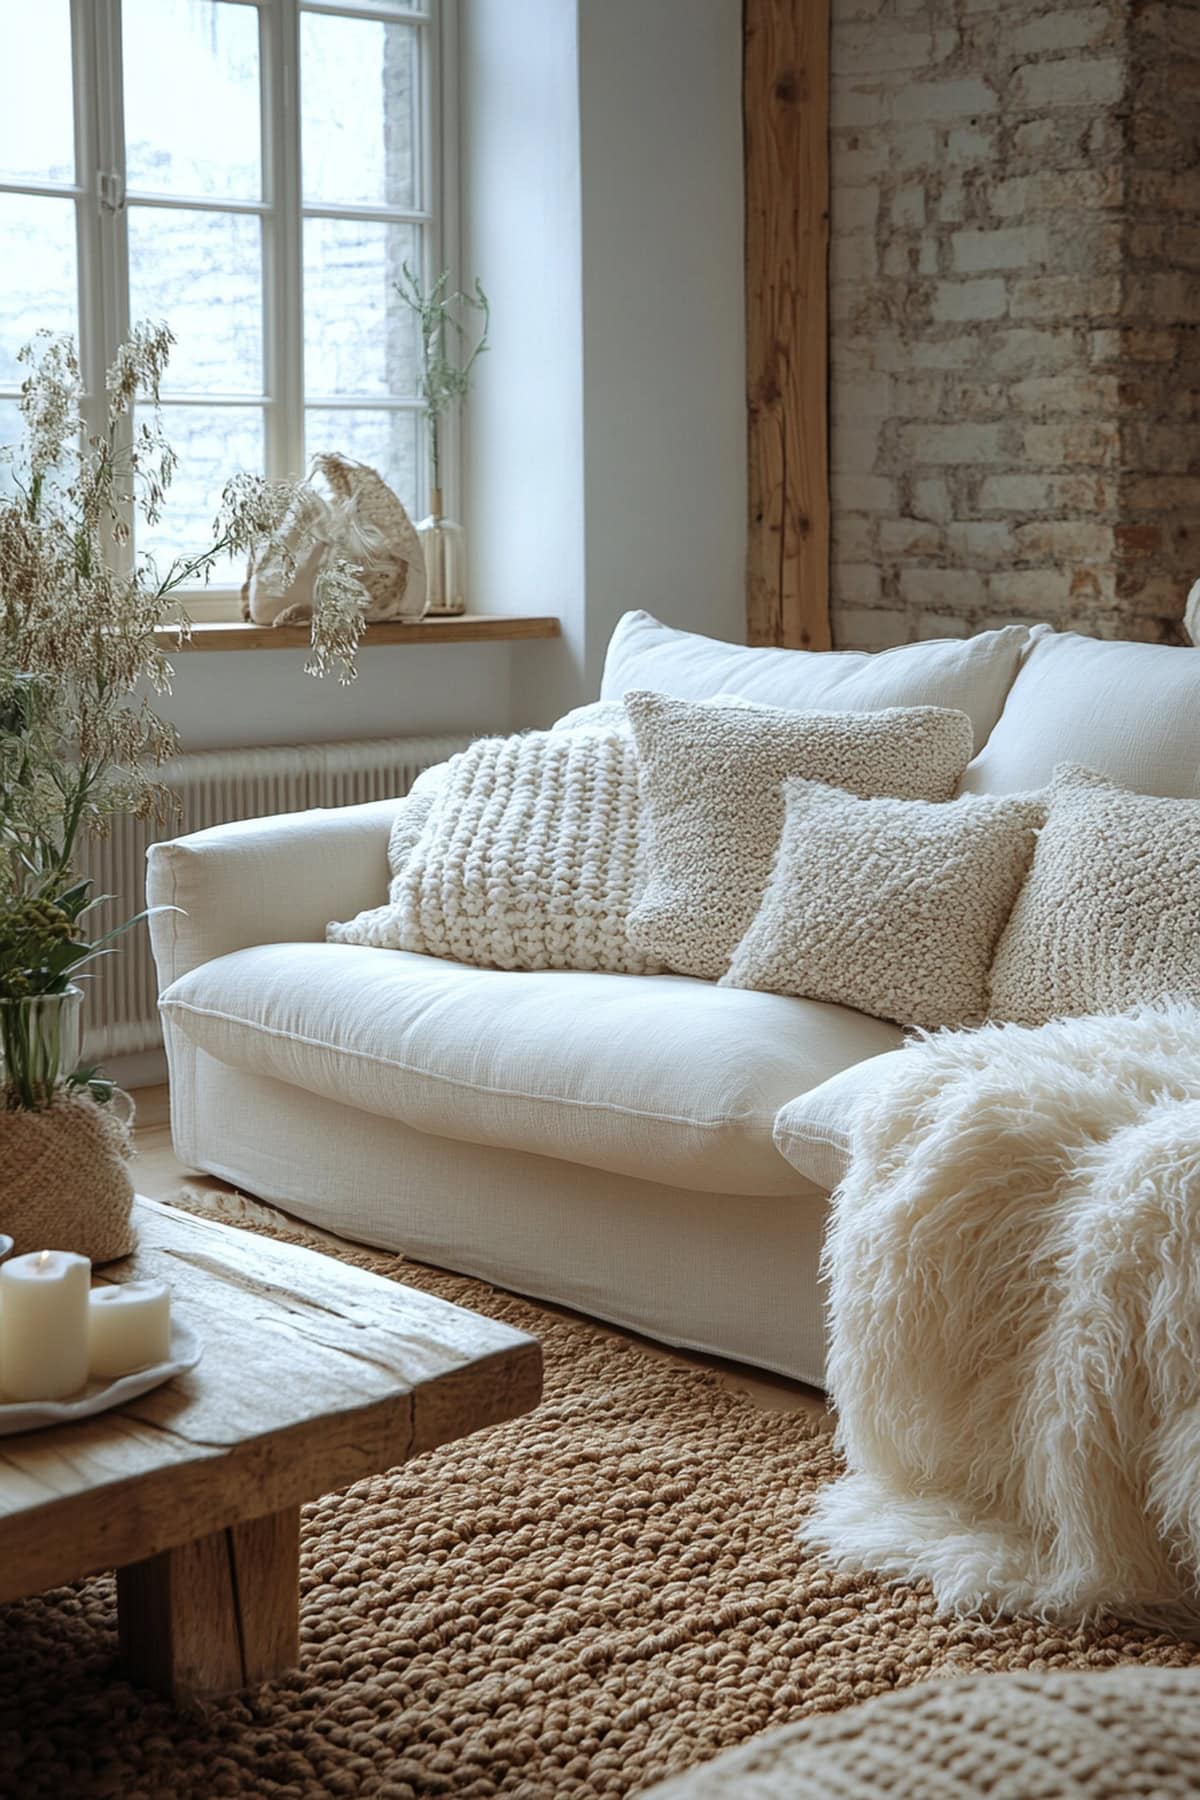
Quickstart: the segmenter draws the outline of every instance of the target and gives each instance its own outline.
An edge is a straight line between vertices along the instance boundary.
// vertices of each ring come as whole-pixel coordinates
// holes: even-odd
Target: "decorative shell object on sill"
[[[45,1248],[71,1250],[99,1265],[130,1253],[137,1242],[131,1218],[133,1189],[127,1166],[133,1148],[130,1132],[132,1105],[125,1096],[100,1106],[85,1091],[61,1085],[45,1108],[0,1110],[0,1219],[13,1238],[15,1255]],[[125,1120],[112,1110],[125,1097],[131,1111]]]
[[[303,485],[274,537],[251,555],[242,592],[243,617],[259,625],[293,625],[312,619],[315,584],[328,555],[341,557],[355,566],[368,598],[366,621],[419,620],[426,612],[426,568],[421,540],[399,498],[374,469],[333,452],[314,457],[312,478]]]

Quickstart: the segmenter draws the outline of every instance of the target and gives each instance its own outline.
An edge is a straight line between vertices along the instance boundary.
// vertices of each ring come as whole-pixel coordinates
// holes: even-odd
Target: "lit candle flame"
[[[44,1268],[49,1262],[52,1254],[47,1250],[43,1250],[39,1255],[36,1267],[40,1270]]]

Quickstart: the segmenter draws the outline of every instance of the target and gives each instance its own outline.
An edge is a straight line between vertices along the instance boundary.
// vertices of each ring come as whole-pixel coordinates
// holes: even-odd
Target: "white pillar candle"
[[[91,1264],[86,1257],[63,1251],[44,1250],[0,1262],[0,1388],[10,1401],[62,1399],[76,1393],[85,1386],[88,1374],[88,1304]]]
[[[142,1280],[123,1284],[100,1286],[91,1293],[89,1312],[89,1356],[92,1377],[111,1379],[170,1360],[170,1296],[166,1284],[157,1280]]]

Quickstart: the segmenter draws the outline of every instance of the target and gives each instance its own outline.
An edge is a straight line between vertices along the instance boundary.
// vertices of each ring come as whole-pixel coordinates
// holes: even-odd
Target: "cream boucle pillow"
[[[760,989],[842,1004],[908,1026],[933,1028],[977,1023],[986,1016],[988,972],[994,949],[1028,868],[1046,805],[1040,796],[968,796],[942,804],[886,798],[864,799],[803,779],[784,783],[785,820],[776,863],[757,915],[739,946],[722,985]]]
[[[641,760],[648,849],[647,884],[629,920],[630,939],[648,956],[677,971],[712,979],[721,975],[754,916],[769,875],[783,820],[782,780],[793,775],[829,784],[863,795],[882,794],[944,802],[953,794],[973,751],[972,727],[966,713],[934,707],[894,708],[876,712],[789,712],[773,708],[684,701],[636,691],[624,696]]]
[[[1082,767],[1063,763],[1055,769],[1047,817],[1027,879],[999,945],[991,973],[991,1016],[1033,1026],[1055,1017],[1117,1011],[1170,994],[1200,1003],[1200,800],[1156,797],[1133,793]]]
[[[391,902],[370,943],[497,968],[645,972],[650,964],[629,942],[625,924],[640,874],[637,754],[629,734],[609,731],[570,731],[478,740],[450,762],[414,846],[393,830]]]

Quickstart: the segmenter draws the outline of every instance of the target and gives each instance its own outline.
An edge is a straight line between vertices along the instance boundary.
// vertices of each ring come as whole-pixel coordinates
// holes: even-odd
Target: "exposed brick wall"
[[[1188,585],[1200,572],[1200,0],[1101,0],[1078,6],[1020,0],[833,0],[831,291],[834,642],[860,648],[1038,618],[1108,636],[1174,639]]]

